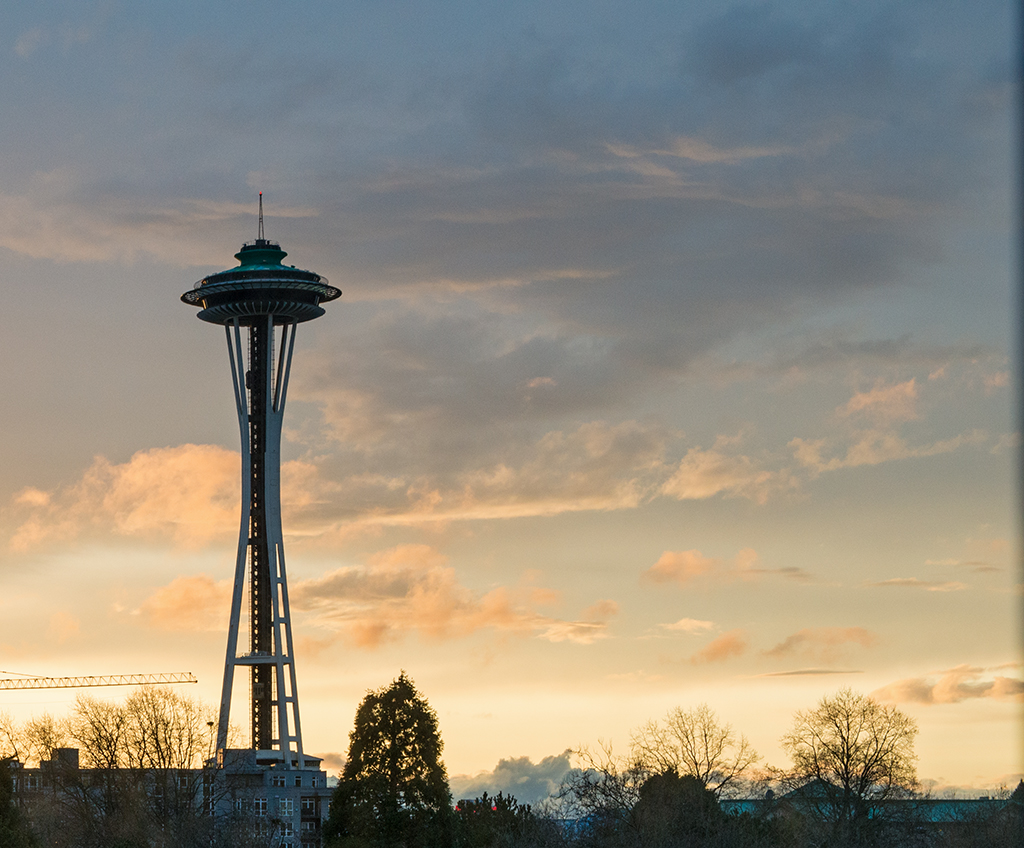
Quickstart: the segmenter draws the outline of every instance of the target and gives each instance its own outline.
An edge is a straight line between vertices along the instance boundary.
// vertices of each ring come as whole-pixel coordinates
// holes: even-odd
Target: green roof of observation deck
[[[206,276],[181,297],[183,302],[202,308],[197,317],[209,322],[220,324],[232,323],[236,319],[243,324],[250,324],[257,319],[273,315],[275,323],[302,322],[318,317],[324,313],[320,303],[335,300],[342,292],[320,275],[280,263],[287,254],[277,243],[259,237],[255,242],[246,243],[236,255],[240,266]]]

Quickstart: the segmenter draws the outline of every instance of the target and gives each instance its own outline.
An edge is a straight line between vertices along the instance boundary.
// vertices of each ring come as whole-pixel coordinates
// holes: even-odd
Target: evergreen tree
[[[441,760],[443,744],[439,733],[436,714],[403,671],[391,685],[367,694],[357,711],[346,764],[332,799],[330,817],[324,832],[332,845],[389,848],[428,848],[451,845],[451,801],[445,768]]]
[[[716,796],[699,778],[691,775],[680,776],[673,770],[651,776],[641,787],[639,799],[633,811],[633,818],[640,837],[640,843],[647,848],[668,848],[707,844],[722,827],[725,817],[720,810]]]
[[[501,792],[491,798],[485,791],[479,798],[460,800],[454,809],[458,835],[457,843],[469,848],[506,848],[527,843],[529,837],[535,836],[540,829],[529,805],[520,805],[512,795],[505,795]]]

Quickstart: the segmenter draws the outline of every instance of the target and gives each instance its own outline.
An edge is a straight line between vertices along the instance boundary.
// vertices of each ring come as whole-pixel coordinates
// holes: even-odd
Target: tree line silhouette
[[[327,848],[742,848],[873,848],[877,846],[911,846],[915,848],[1021,848],[1024,844],[1024,781],[1010,797],[983,807],[951,803],[939,807],[919,793],[915,765],[916,722],[898,709],[846,688],[821,700],[814,708],[796,712],[791,730],[780,740],[792,763],[788,769],[756,767],[760,758],[747,740],[706,706],[672,709],[662,721],[650,721],[633,732],[629,753],[618,757],[608,745],[575,750],[577,766],[569,771],[556,794],[535,809],[505,794],[452,801],[441,756],[443,746],[434,712],[404,671],[390,686],[368,693],[357,712],[347,762],[334,795],[325,835]]]
[[[367,694],[357,709],[346,764],[338,779],[323,832],[323,848],[882,848],[1024,848],[1024,783],[998,799],[953,801],[929,798],[919,791],[915,766],[916,723],[898,709],[846,688],[797,713],[781,742],[792,763],[786,769],[764,766],[749,742],[706,705],[676,709],[635,729],[625,755],[603,744],[574,750],[575,763],[552,796],[532,807],[505,793],[453,800],[442,758],[443,744],[435,712],[404,671],[390,684]],[[8,780],[0,780],[0,848],[49,845],[58,848],[279,848],[283,837],[272,829],[216,822],[201,802],[212,781],[211,709],[169,690],[145,688],[118,705],[81,696],[67,719],[43,716],[19,726],[0,713],[0,765],[33,760],[48,766],[52,789],[29,806],[19,805]],[[76,744],[85,768],[63,768],[58,755]],[[309,839],[292,843],[313,848]]]

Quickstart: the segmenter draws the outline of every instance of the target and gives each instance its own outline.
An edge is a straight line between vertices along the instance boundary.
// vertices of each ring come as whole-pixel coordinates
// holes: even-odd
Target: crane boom
[[[104,686],[139,685],[189,683],[197,683],[195,676],[190,672],[184,673],[136,674],[121,675],[66,677],[56,678],[46,677],[15,679],[0,679],[0,689],[24,689],[69,688]]]

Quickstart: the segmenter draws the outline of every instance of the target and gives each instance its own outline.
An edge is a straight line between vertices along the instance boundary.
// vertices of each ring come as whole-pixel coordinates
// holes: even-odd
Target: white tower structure
[[[222,760],[226,748],[234,677],[239,667],[250,670],[250,744],[258,760],[288,770],[316,767],[320,760],[307,757],[303,751],[280,510],[280,443],[296,325],[325,314],[320,304],[338,298],[342,293],[317,274],[281,264],[286,252],[264,237],[261,194],[257,240],[245,244],[236,255],[240,266],[205,277],[180,298],[187,304],[200,307],[198,318],[225,327],[241,442],[242,470],[242,507],[217,737],[217,753]],[[238,644],[244,621],[248,628],[248,639]],[[248,610],[243,619],[243,602]]]

